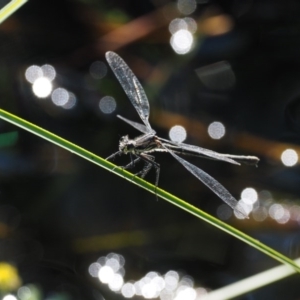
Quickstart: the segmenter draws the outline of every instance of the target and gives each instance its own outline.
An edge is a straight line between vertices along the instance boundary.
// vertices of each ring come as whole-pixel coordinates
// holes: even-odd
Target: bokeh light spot
[[[20,299],[21,300],[28,300],[32,299],[33,294],[31,290],[28,286],[23,286],[19,288],[17,294]]]
[[[181,29],[176,32],[176,33],[172,35],[170,43],[174,51],[178,54],[185,54],[189,52],[192,48],[194,40],[193,36],[190,31],[189,31],[185,29]]]
[[[166,288],[167,290],[171,290],[171,291],[176,289],[179,281],[179,276],[178,272],[174,271],[171,270],[166,273],[164,277]]]
[[[286,149],[281,155],[281,160],[284,165],[288,167],[294,166],[298,161],[298,155],[296,151],[292,149]]]
[[[250,204],[252,204],[256,202],[258,198],[258,195],[255,189],[253,188],[245,188],[241,193],[241,197],[245,203]]]
[[[300,220],[300,206],[298,205],[292,205],[290,209],[291,214],[291,218],[294,222],[295,221],[299,222]]]
[[[195,300],[197,295],[195,290],[193,288],[189,287],[181,287],[183,288],[179,288],[179,291],[178,289],[177,294],[174,300]]]
[[[255,221],[261,222],[265,220],[268,216],[268,212],[266,208],[264,207],[258,207],[252,211],[252,215]]]
[[[170,23],[169,26],[169,30],[171,34],[175,34],[177,31],[182,29],[187,30],[187,24],[184,20],[180,18],[175,18],[177,19],[173,19]]]
[[[144,298],[149,299],[156,297],[157,297],[156,292],[155,286],[150,282],[145,283],[142,287],[142,294]]]
[[[99,270],[101,269],[101,265],[97,262],[95,262],[90,265],[88,270],[90,275],[93,277],[98,277]]]
[[[220,122],[214,121],[216,122],[212,122],[208,127],[208,132],[209,136],[213,139],[220,139],[224,136],[226,131],[225,130],[225,126]]]
[[[290,213],[283,205],[279,204],[272,204],[269,209],[269,213],[270,217],[276,221],[278,222],[276,223],[284,224],[288,222],[290,218]]]
[[[3,300],[17,300],[17,297],[11,294],[7,294],[9,295],[5,295],[2,299]]]
[[[91,76],[95,79],[100,79],[106,76],[107,72],[107,67],[105,63],[101,61],[94,61],[90,66],[89,71]]]
[[[178,10],[183,14],[186,15],[192,14],[196,9],[197,8],[197,4],[195,0],[178,0],[177,5]]]
[[[67,104],[69,100],[69,93],[66,89],[62,88],[58,88],[54,90],[51,95],[52,102],[57,106],[63,106]]]
[[[179,125],[176,125],[172,127],[169,132],[169,136],[172,141],[180,143],[184,141],[186,139],[187,135],[185,128]]]
[[[108,266],[103,266],[99,271],[98,276],[101,282],[104,283],[108,284],[109,283],[113,280],[115,274],[112,268]]]
[[[284,214],[284,209],[282,205],[278,204],[275,204],[271,205],[269,209],[269,213],[270,217],[276,220],[276,219],[280,219]]]
[[[109,288],[113,291],[118,291],[122,288],[124,281],[123,277],[119,274],[114,274],[114,276],[113,277],[109,283]]]
[[[77,101],[77,99],[74,93],[70,92],[68,92],[69,96],[67,102],[61,106],[63,107],[61,108],[67,109],[71,109],[76,105]]]
[[[134,284],[130,283],[125,283],[122,287],[121,291],[122,295],[126,298],[132,298],[135,294],[135,288]]]
[[[217,215],[220,219],[224,220],[228,220],[232,215],[232,210],[229,206],[225,204],[221,204],[217,209]]]
[[[50,80],[49,79],[44,77],[39,77],[41,78],[36,79],[33,84],[32,86],[32,90],[35,95],[39,98],[44,98],[48,97],[51,93],[52,89],[52,85]]]
[[[33,66],[28,67],[25,72],[25,76],[26,80],[32,84],[39,78],[43,76],[43,71],[40,66],[35,65],[31,65]]]
[[[186,17],[183,19],[187,25],[187,29],[192,33],[195,33],[197,30],[197,24],[195,20],[193,18],[189,17]]]
[[[41,69],[43,73],[43,77],[45,77],[49,80],[52,81],[54,80],[56,76],[56,72],[54,67],[52,65],[46,64],[42,66],[41,65]]]
[[[182,19],[180,18],[176,18],[171,21],[169,25],[169,30],[171,34],[175,34],[177,31],[182,30],[187,30],[191,32],[191,33],[195,33],[197,30],[197,25],[196,21],[193,18],[187,17]]]
[[[112,258],[108,258],[105,265],[108,266],[109,266],[114,270],[112,271],[117,272],[119,270],[120,266],[118,259],[114,257],[110,257]]]
[[[99,107],[102,112],[106,114],[109,114],[115,111],[117,105],[115,99],[113,97],[109,96],[106,96],[102,98],[99,103]]]

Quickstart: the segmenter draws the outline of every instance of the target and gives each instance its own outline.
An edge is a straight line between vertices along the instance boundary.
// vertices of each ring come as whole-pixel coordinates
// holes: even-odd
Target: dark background
[[[117,52],[128,64],[144,86],[151,104],[151,123],[160,136],[167,138],[170,127],[177,124],[184,125],[189,134],[186,142],[225,153],[257,155],[261,160],[258,167],[228,165],[221,162],[189,159],[217,179],[237,198],[245,187],[254,187],[260,195],[260,204],[268,209],[271,203],[285,203],[294,217],[282,225],[269,217],[258,223],[252,216],[249,220],[238,220],[234,216],[225,221],[293,259],[299,257],[299,212],[300,172],[299,165],[289,168],[281,164],[280,155],[285,148],[293,148],[299,155],[300,129],[300,1],[198,1],[196,11],[190,15],[199,24],[194,36],[194,49],[186,55],[178,55],[171,49],[168,25],[173,18],[186,17],[177,10],[175,1],[73,0],[31,0],[0,26],[0,107],[13,113],[103,157],[117,151],[119,138],[128,133],[132,138],[139,133],[116,118],[116,113],[138,122],[138,116],[111,71],[102,79],[94,79],[88,70],[94,61],[105,61],[104,54],[109,50]],[[165,274],[169,270],[177,270],[194,278],[195,286],[213,290],[276,266],[277,262],[254,249],[130,183],[21,129],[0,120],[1,141],[0,158],[0,261],[15,267],[22,284],[36,286],[42,295],[39,299],[91,299],[123,299],[122,295],[112,292],[96,278],[91,277],[88,271],[90,264],[112,252],[122,254],[126,261],[125,281],[137,280],[152,270]],[[161,174],[159,186],[215,216],[222,201],[167,154],[157,154],[157,162],[161,164]],[[54,105],[49,98],[37,99],[24,75],[29,65],[52,64],[56,70],[55,85],[66,88],[77,96],[76,107],[68,110]],[[300,299],[299,276],[295,275],[242,296],[238,299]],[[224,76],[212,78],[213,86],[207,87],[199,78],[195,70],[221,61],[229,62],[235,77],[235,84],[229,87],[223,86]],[[210,123],[217,120],[226,124],[226,136],[220,140],[212,140],[205,130]],[[111,114],[104,114],[99,109],[99,99],[108,95],[116,98],[117,110]],[[1,294],[16,292],[21,283],[8,288],[0,284]],[[117,164],[127,164],[129,157],[116,159]],[[147,178],[152,183],[156,176],[152,170]],[[272,196],[265,200],[262,191],[269,191]],[[14,138],[8,143],[5,134],[11,134]],[[217,23],[208,23],[213,16]]]

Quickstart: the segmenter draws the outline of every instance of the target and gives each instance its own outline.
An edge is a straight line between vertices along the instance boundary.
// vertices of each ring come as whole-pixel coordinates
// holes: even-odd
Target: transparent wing
[[[145,134],[150,133],[152,133],[155,134],[155,131],[153,130],[150,132],[149,132],[149,128],[148,128],[144,125],[130,120],[123,117],[119,115],[117,115],[117,117],[127,123],[141,132]]]
[[[134,107],[138,113],[141,119],[147,128],[147,132],[151,132],[152,130],[148,120],[149,119],[150,109],[148,100],[146,95],[142,86],[132,71],[120,56],[113,52],[109,51],[105,55],[108,62],[111,68]]]
[[[243,156],[219,153],[211,150],[192,145],[182,143],[178,143],[170,141],[165,139],[159,138],[167,148],[180,154],[200,156],[217,160],[219,160],[238,165],[240,165],[240,163],[245,163],[256,166],[260,159],[254,156]]]
[[[216,180],[208,174],[199,168],[192,164],[186,161],[171,151],[169,150],[167,151],[180,163],[191,173],[198,179],[201,181],[217,195],[228,205],[234,210],[238,211],[243,217],[248,218],[247,214],[244,210],[238,203],[238,202],[229,192],[229,191]]]

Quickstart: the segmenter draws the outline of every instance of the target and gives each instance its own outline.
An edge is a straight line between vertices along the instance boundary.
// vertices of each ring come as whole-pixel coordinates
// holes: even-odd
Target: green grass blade
[[[287,265],[281,265],[262,272],[241,280],[223,287],[216,290],[211,291],[207,294],[203,296],[203,300],[217,300],[232,299],[252,291],[270,284],[285,278],[294,274],[296,270]],[[299,258],[294,261],[299,265],[300,264],[300,260]]]
[[[24,4],[28,1],[26,0],[13,0],[6,4],[0,11],[0,23],[1,23],[5,20],[17,10]]]
[[[66,140],[54,134],[16,116],[0,109],[0,118],[38,136],[71,152],[103,168],[112,172],[117,175],[122,177],[138,186],[147,190],[152,193],[156,193],[161,198],[199,218],[242,241],[262,252],[278,261],[289,265],[299,272],[300,272],[300,267],[292,260],[264,244],[229,225],[202,211],[196,207],[161,189],[138,177],[129,172],[118,167],[112,163]]]

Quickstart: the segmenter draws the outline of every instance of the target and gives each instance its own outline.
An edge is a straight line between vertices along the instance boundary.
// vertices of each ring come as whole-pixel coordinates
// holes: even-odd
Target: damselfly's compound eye
[[[134,153],[135,152],[136,144],[134,140],[130,140],[128,136],[128,135],[121,137],[119,144],[119,151],[121,151],[126,154],[132,152],[130,153]]]
[[[120,138],[119,145],[119,150],[124,152],[124,150],[126,147],[128,143],[129,138],[127,137],[129,136],[124,136]]]

